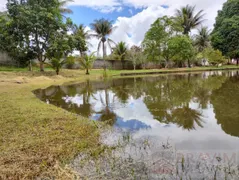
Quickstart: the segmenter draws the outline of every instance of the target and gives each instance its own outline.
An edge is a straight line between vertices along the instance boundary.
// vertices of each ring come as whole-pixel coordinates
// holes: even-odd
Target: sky
[[[110,37],[114,42],[125,41],[129,47],[133,45],[140,45],[144,37],[145,32],[149,29],[151,24],[159,17],[166,15],[172,16],[175,14],[175,10],[179,8],[188,4],[195,6],[197,11],[203,9],[205,14],[205,20],[203,25],[207,26],[212,29],[217,15],[217,11],[221,9],[223,4],[227,0],[74,0],[74,2],[70,2],[67,6],[73,10],[73,14],[69,15],[72,19],[74,23],[79,24],[84,24],[90,30],[90,24],[96,19],[103,18],[114,21],[114,26],[118,26]],[[97,49],[98,39],[91,39],[90,42],[91,46],[89,50],[94,51]],[[0,11],[4,9],[7,0],[0,0]]]

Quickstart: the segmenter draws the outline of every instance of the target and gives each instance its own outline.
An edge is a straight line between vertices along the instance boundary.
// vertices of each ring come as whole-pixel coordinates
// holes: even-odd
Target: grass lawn
[[[51,176],[57,179],[68,179],[69,172],[65,172],[61,167],[81,152],[86,152],[95,155],[99,154],[105,147],[99,143],[99,134],[102,129],[100,124],[89,120],[78,115],[73,114],[55,106],[46,104],[35,97],[32,91],[38,88],[43,88],[55,84],[60,84],[72,81],[83,81],[87,79],[95,80],[102,78],[102,70],[93,70],[89,76],[85,75],[84,71],[76,70],[63,70],[58,77],[53,70],[48,70],[43,73],[37,71],[29,72],[25,69],[21,69],[1,67],[0,70],[0,179],[32,179],[37,176]],[[131,73],[135,71],[109,71],[109,75],[113,76],[117,76],[122,73]],[[142,70],[136,71],[142,73],[156,71],[164,72],[173,70]],[[191,68],[190,71],[195,70],[210,70],[207,68]],[[223,66],[224,70],[225,69],[237,66]],[[180,69],[182,72],[189,69]]]
[[[98,125],[87,119],[51,105],[48,105],[36,98],[32,90],[49,86],[53,84],[59,84],[70,81],[82,81],[87,78],[96,79],[100,77],[100,73],[96,71],[90,76],[85,76],[82,71],[72,71],[64,70],[61,76],[55,76],[53,71],[43,73],[37,72],[28,72],[23,70],[21,71],[10,72],[8,71],[0,72],[0,179],[31,179],[42,174],[57,177],[60,173],[63,178],[60,166],[56,166],[56,164],[65,164],[80,152],[88,152],[95,154],[104,147],[99,145],[99,130]]]

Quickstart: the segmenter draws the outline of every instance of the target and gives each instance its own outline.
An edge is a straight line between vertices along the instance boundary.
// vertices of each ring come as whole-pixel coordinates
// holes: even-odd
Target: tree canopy
[[[224,2],[223,8],[222,10],[218,12],[218,17],[217,15],[215,26],[214,24],[214,29],[212,33],[212,44],[215,49],[219,49],[223,54],[225,56],[227,56],[231,58],[237,59],[237,63],[238,63],[239,57],[239,38],[238,40],[239,34],[239,1],[237,0],[228,0],[225,4]]]
[[[12,0],[8,0],[7,7],[7,21],[2,25],[0,29],[3,29],[4,33],[4,40],[0,42],[7,45],[2,49],[12,56],[17,58],[21,58],[21,54],[25,60],[27,56],[30,59],[37,58],[40,64],[40,70],[44,71],[43,65],[46,59],[51,46],[53,44],[52,40],[54,39],[58,40],[55,36],[63,31],[67,31],[67,27],[63,21],[62,12],[62,1],[54,0],[44,0],[38,1],[32,0],[22,1]],[[5,24],[6,28],[3,27]]]

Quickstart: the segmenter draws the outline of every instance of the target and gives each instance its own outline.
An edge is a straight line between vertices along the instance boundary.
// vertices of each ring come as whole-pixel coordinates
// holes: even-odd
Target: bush
[[[202,57],[208,60],[209,64],[213,65],[214,66],[225,63],[226,61],[225,57],[223,56],[221,51],[217,50],[214,50],[214,49],[210,47],[211,48],[207,48],[201,53],[201,57]]]
[[[68,56],[66,59],[66,60],[65,64],[67,69],[73,69],[75,64],[75,57],[73,56]]]

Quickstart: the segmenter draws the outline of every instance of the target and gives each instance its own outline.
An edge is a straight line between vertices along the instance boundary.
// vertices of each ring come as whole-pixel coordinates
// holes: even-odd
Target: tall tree
[[[150,29],[146,32],[144,40],[142,44],[145,52],[146,53],[149,60],[150,61],[157,62],[161,60],[165,61],[166,66],[167,66],[171,58],[168,47],[168,42],[171,37],[176,34],[178,30],[175,25],[173,19],[166,16],[159,18],[151,25]]]
[[[198,32],[195,36],[195,44],[197,48],[198,51],[201,52],[206,48],[210,46],[210,32],[207,27],[200,27],[202,28],[198,29]]]
[[[60,0],[59,2],[60,4],[59,9],[60,7],[60,12],[63,14],[67,14],[65,13],[70,14],[74,13],[73,12],[72,10],[66,7],[69,2],[73,2],[75,0]]]
[[[81,56],[83,56],[88,49],[89,42],[88,42],[91,37],[90,32],[90,31],[85,29],[87,28],[82,24],[78,25],[80,26],[74,25],[73,29],[73,33],[75,42],[76,50],[78,50],[79,51]]]
[[[111,35],[115,27],[113,27],[113,22],[102,18],[103,19],[95,20],[91,25],[92,29],[94,30],[96,34],[94,34],[95,38],[96,36],[100,41],[98,45],[98,53],[99,53],[101,45],[102,45],[103,57],[104,61],[105,60],[106,54],[106,43],[105,45],[106,41],[108,45],[112,50],[111,46],[112,48],[111,44],[115,42],[109,38],[109,35]],[[104,69],[106,69],[106,65],[103,66],[105,66]]]
[[[217,15],[215,26],[214,24],[214,29],[212,33],[212,44],[215,49],[219,49],[223,54],[224,55],[237,60],[237,65],[239,65],[239,38],[238,40],[239,34],[239,1],[237,0],[228,0],[225,4],[224,2],[223,8],[222,10],[218,12],[218,17]]]
[[[136,70],[136,66],[141,63],[141,58],[143,57],[142,52],[143,54],[141,47],[135,46],[136,45],[132,46],[128,52],[128,53],[127,55],[130,60],[131,61],[132,61],[134,69],[135,70]]]
[[[195,54],[194,49],[192,44],[192,40],[187,36],[183,35],[179,35],[170,39],[168,43],[168,49],[170,49],[170,53],[172,57],[173,60],[177,63],[179,67],[182,67],[184,62],[187,61],[188,63],[188,67],[191,67],[191,63],[190,62],[194,56]]]
[[[183,34],[188,36],[192,29],[197,28],[203,21],[204,16],[203,11],[203,10],[198,11],[200,12],[195,13],[195,6],[186,5],[185,7],[181,7],[181,8],[176,10],[176,21],[182,26],[183,30]]]
[[[60,30],[55,33],[54,36],[51,36],[49,41],[48,48],[47,53],[46,51],[46,56],[50,62],[51,63],[48,63],[52,68],[56,70],[57,75],[58,75],[60,70],[65,63],[66,65],[67,56],[71,53],[73,52],[74,45],[72,36],[67,34],[67,29],[65,26],[65,28],[60,31]]]
[[[35,55],[33,51],[30,47],[30,33],[28,27],[27,28],[24,24],[27,18],[22,15],[24,11],[24,4],[26,4],[22,1],[12,0],[8,0],[7,9],[8,7],[8,12],[2,13],[0,16],[0,50],[6,52],[11,57],[19,63],[19,65],[24,66],[28,63],[29,60],[35,58]]]
[[[10,21],[9,28],[10,34],[14,36],[13,40],[19,44],[16,48],[22,47],[27,48],[27,52],[33,52],[40,64],[40,70],[44,72],[44,63],[47,57],[47,52],[49,48],[49,44],[52,36],[53,36],[60,30],[65,27],[62,19],[61,10],[60,12],[61,3],[56,0],[44,0],[38,1],[32,0],[24,1],[20,1],[20,3],[16,0],[8,0],[7,7]]]

